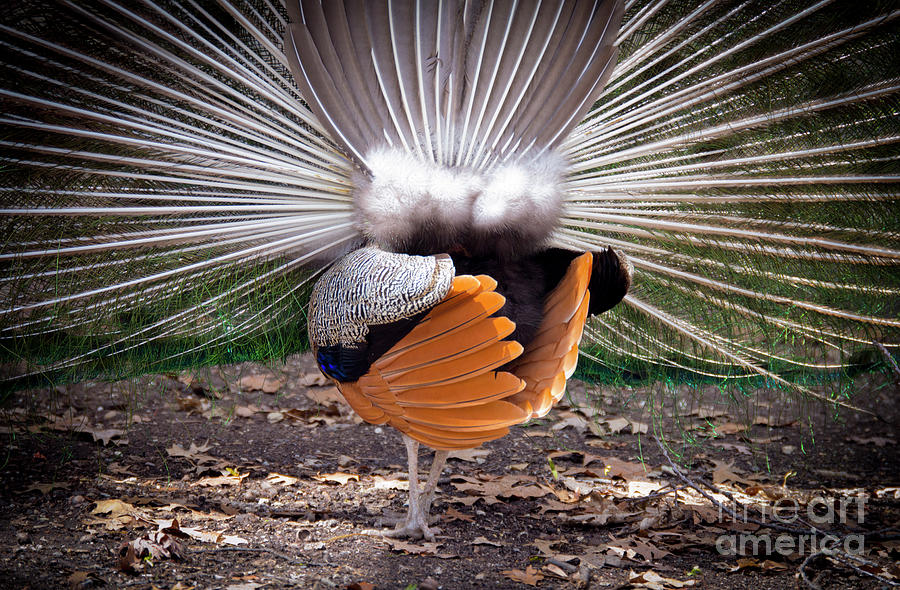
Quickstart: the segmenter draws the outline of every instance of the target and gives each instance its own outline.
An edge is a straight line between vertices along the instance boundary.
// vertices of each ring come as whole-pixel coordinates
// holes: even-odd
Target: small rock
[[[85,500],[84,496],[78,495],[74,495],[76,496],[72,496],[69,500],[70,504],[75,505],[82,504]]]
[[[428,577],[418,585],[418,590],[438,590],[439,586],[437,582],[432,578]]]
[[[26,545],[31,543],[30,535],[26,532],[18,532],[16,536],[17,542],[21,545]]]

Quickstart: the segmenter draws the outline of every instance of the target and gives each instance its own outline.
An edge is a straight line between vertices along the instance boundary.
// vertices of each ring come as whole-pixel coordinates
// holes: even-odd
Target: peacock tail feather
[[[318,272],[340,255],[361,245],[351,196],[363,155],[347,149],[352,140],[334,136],[335,124],[317,118],[295,84],[283,44],[289,18],[278,2],[97,2],[18,2],[0,14],[0,42],[7,57],[0,67],[0,228],[0,360],[5,389],[101,376],[111,378],[199,365],[278,357],[307,348],[305,307]],[[626,254],[634,267],[633,287],[623,304],[588,323],[582,343],[582,376],[613,381],[626,379],[764,383],[798,390],[871,363],[879,344],[895,354],[900,346],[900,238],[898,144],[900,137],[900,41],[896,32],[900,11],[890,3],[636,0],[626,3],[618,40],[618,61],[601,96],[567,135],[552,139],[566,162],[562,221],[553,234],[553,245],[584,251],[609,246]],[[477,89],[488,110],[473,110],[489,135],[470,140],[479,150],[503,135],[511,105],[521,108],[523,92],[488,75]],[[387,115],[399,130],[423,115],[423,103],[409,96]],[[388,51],[371,56],[384,73],[407,69]],[[529,115],[553,121],[553,104],[526,105]]]

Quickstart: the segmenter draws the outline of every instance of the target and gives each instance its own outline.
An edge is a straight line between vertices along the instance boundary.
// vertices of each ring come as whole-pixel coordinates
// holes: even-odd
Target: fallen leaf
[[[609,457],[602,459],[605,465],[604,475],[608,477],[618,477],[628,481],[638,478],[646,478],[647,476],[644,465],[640,463],[633,463],[621,460],[615,457]]]
[[[267,476],[267,480],[271,483],[286,485],[294,485],[299,481],[298,478],[293,477],[277,473],[271,473]]]
[[[748,429],[748,425],[744,424],[739,424],[732,422],[727,422],[722,424],[715,427],[715,431],[720,434],[731,435],[743,432]]]
[[[438,547],[443,543],[437,542],[432,542],[417,544],[410,543],[397,539],[382,537],[381,540],[389,545],[392,550],[407,553],[412,555],[431,556],[445,559],[458,557],[458,555],[438,552]]]
[[[740,471],[734,467],[734,461],[727,463],[713,459],[710,460],[714,463],[713,480],[713,484],[720,484],[728,482],[743,483],[741,484],[751,485],[756,483],[739,475],[734,471]]]
[[[755,558],[742,558],[738,560],[737,565],[730,569],[729,572],[735,572],[743,569],[754,568],[758,568],[767,571],[785,571],[789,568],[785,564],[769,560],[760,561]]]
[[[321,474],[313,476],[313,479],[322,482],[330,482],[337,483],[341,485],[345,485],[351,480],[359,481],[359,475],[340,472],[333,472],[335,473]]]
[[[85,431],[92,435],[94,442],[102,441],[104,446],[108,445],[111,441],[111,439],[121,437],[124,433],[124,431],[119,429],[91,429],[85,428]],[[123,441],[114,441],[118,444],[122,444],[127,443],[127,441]]]
[[[345,403],[342,395],[336,387],[316,387],[305,390],[306,397],[318,404],[324,406],[337,405],[341,405]]]
[[[483,536],[479,536],[472,541],[472,544],[477,545],[489,545],[498,547],[502,546],[502,544],[488,539]]]
[[[883,447],[896,444],[895,440],[891,438],[874,436],[870,437],[866,437],[850,436],[848,439],[859,444],[873,444],[878,447]]]
[[[639,573],[629,570],[628,577],[628,583],[632,586],[638,588],[648,588],[652,590],[664,590],[682,588],[695,585],[696,580],[681,581],[676,579],[663,577],[651,570]]]
[[[305,386],[320,386],[327,385],[331,383],[330,379],[320,372],[310,373],[302,375],[298,378],[298,384]]]
[[[374,489],[398,490],[405,491],[409,491],[409,483],[407,480],[399,479],[395,476],[389,477],[384,477],[379,475],[373,476],[373,485]]]
[[[615,434],[620,432],[629,426],[630,423],[628,419],[623,417],[614,417],[610,418],[602,419],[601,422],[605,424],[611,433]]]
[[[442,521],[447,522],[451,522],[454,520],[459,520],[467,522],[474,522],[474,518],[473,516],[462,513],[451,507],[450,506],[442,516]]]
[[[374,590],[375,586],[368,582],[356,582],[347,586],[347,590]]]
[[[516,569],[502,571],[501,573],[514,581],[536,587],[540,581],[544,579],[545,576],[541,574],[538,570],[531,566],[527,566],[526,570],[524,571]]]
[[[245,406],[237,406],[235,409],[235,414],[240,417],[248,418],[253,416],[256,413],[262,411],[257,406],[251,405]]]
[[[261,374],[257,375],[247,375],[241,378],[239,384],[242,391],[262,391],[265,393],[276,393],[286,382],[282,379],[278,379],[270,375]]]
[[[542,568],[542,570],[562,579],[568,579],[568,574],[559,567],[553,563],[549,563]]]
[[[215,461],[216,458],[203,454],[212,447],[211,446],[208,441],[202,445],[198,445],[192,442],[189,449],[185,450],[181,445],[174,444],[166,449],[168,455],[172,457],[181,457],[193,460],[200,460],[206,458]]]
[[[477,448],[472,449],[464,449],[451,451],[448,455],[447,459],[454,459],[481,464],[485,463],[485,459],[491,452],[489,449]]]
[[[226,475],[214,477],[205,477],[200,479],[193,485],[206,487],[225,486],[240,485],[242,482],[249,474],[238,474],[236,475]]]
[[[111,499],[109,500],[105,500],[95,501],[96,506],[91,512],[91,514],[109,514],[109,516],[113,518],[124,515],[132,515],[136,510],[133,505],[117,499]]]

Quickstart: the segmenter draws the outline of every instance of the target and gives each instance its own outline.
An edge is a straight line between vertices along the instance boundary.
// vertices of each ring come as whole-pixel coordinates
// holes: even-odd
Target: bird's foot
[[[366,533],[379,535],[392,538],[409,538],[413,540],[418,540],[423,538],[430,542],[435,540],[435,532],[439,533],[440,529],[436,528],[432,529],[429,525],[436,521],[436,517],[428,518],[420,511],[411,512],[401,519],[391,518],[381,519],[381,523],[387,522],[389,524],[396,523],[395,528],[391,529],[374,530],[366,531]]]

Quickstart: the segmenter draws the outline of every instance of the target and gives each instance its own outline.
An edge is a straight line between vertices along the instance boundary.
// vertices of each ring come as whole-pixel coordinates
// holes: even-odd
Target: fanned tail
[[[839,2],[731,3],[673,3],[628,9],[619,38],[620,62],[600,100],[567,140],[564,153],[574,162],[567,189],[564,225],[555,236],[558,244],[584,250],[607,244],[626,254],[635,269],[634,286],[623,304],[588,324],[582,349],[611,369],[606,375],[659,376],[716,380],[747,375],[774,385],[813,383],[867,361],[864,352],[879,343],[896,352],[899,345],[900,219],[897,214],[900,87],[895,57],[900,49],[895,29],[900,12],[888,5]]]
[[[553,225],[553,244],[579,251],[611,247],[627,255],[636,273],[626,303],[587,323],[581,345],[597,377],[708,379],[750,377],[770,383],[809,383],[864,364],[874,342],[895,354],[900,344],[900,230],[897,144],[900,137],[899,11],[888,2],[629,2],[616,43],[602,21],[616,29],[620,3],[545,3],[533,10],[513,11],[507,3],[484,4],[478,17],[457,13],[451,1],[430,16],[411,3],[303,3],[298,21],[266,2],[221,2],[213,6],[100,1],[14,3],[0,14],[4,60],[0,67],[0,195],[0,361],[6,385],[132,374],[207,363],[274,357],[305,348],[304,310],[316,262],[328,262],[360,242],[353,195],[370,165],[366,151],[375,139],[416,162],[481,171],[497,185],[478,210],[522,231],[510,243],[523,248],[543,245],[533,237]],[[538,226],[531,211],[561,198],[562,223]],[[552,176],[545,201],[511,188],[513,179],[530,189]],[[294,64],[282,45],[288,32],[305,57]],[[440,187],[469,186],[466,174],[438,177]],[[527,173],[490,176],[508,164],[521,165]],[[564,164],[539,162],[546,150],[556,150]],[[332,111],[330,96],[355,103]],[[337,55],[346,79],[332,78]],[[611,77],[605,67],[617,52],[619,61]],[[323,38],[322,19],[335,24]],[[393,38],[401,28],[417,35]],[[351,8],[366,19],[348,19]]]
[[[102,374],[111,376],[204,363],[279,356],[304,346],[303,305],[310,278],[310,262],[329,260],[357,240],[351,218],[349,161],[324,137],[320,123],[298,98],[280,48],[286,18],[276,10],[258,10],[247,3],[207,9],[148,3],[139,7],[104,0],[100,2],[20,3],[3,10],[2,114],[0,231],[3,235],[0,328],[6,374],[37,383]]]

